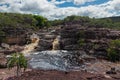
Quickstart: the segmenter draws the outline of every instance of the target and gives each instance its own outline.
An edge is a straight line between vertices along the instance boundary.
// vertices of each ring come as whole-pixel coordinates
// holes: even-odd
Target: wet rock
[[[39,45],[38,43],[38,47],[36,47],[36,50],[42,51],[43,50],[52,50],[52,41],[46,40],[42,40],[44,39],[40,40]]]
[[[55,35],[48,34],[44,36],[45,39],[50,40],[51,39],[55,39],[56,35]]]
[[[64,46],[63,50],[79,50],[79,46],[77,45],[66,45],[68,46]]]

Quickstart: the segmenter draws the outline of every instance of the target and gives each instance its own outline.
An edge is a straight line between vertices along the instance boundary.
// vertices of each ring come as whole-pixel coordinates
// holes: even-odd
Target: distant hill
[[[34,15],[30,14],[26,14],[12,13],[0,13],[0,27],[15,27],[13,28],[18,27],[28,27],[28,28],[32,27],[36,28],[34,27],[39,27],[39,28],[44,26],[48,26],[46,25],[47,23],[47,19],[41,16]]]
[[[13,35],[12,36],[16,35],[15,36],[19,35],[28,31],[28,29],[35,30],[39,30],[39,29],[44,27],[49,26],[49,24],[47,18],[45,18],[41,16],[29,14],[25,14],[13,13],[0,13],[0,41],[1,43],[4,39],[4,37],[9,36]]]
[[[117,30],[120,26],[120,16],[113,17],[101,18],[97,19],[99,18],[90,18],[86,16],[78,16],[74,15],[68,16],[62,20],[58,20],[48,21],[47,18],[41,16],[29,14],[25,14],[13,13],[0,13],[0,29],[2,26],[2,28],[6,27],[19,28],[17,27],[30,28],[42,28],[48,26],[46,27],[51,26],[66,25],[77,25],[75,24],[79,25],[93,27],[102,27],[113,28],[117,28]]]
[[[120,16],[116,16],[114,17],[108,17],[108,19],[110,19],[114,22],[120,22]]]
[[[69,16],[65,18],[62,20],[58,20],[50,21],[50,22],[52,26],[63,25],[67,25],[71,26],[76,25],[86,27],[93,27],[100,28],[100,27],[104,28],[119,29],[120,29],[120,17],[119,16],[117,17],[100,18],[90,18],[86,16],[79,16],[71,15],[73,16]]]

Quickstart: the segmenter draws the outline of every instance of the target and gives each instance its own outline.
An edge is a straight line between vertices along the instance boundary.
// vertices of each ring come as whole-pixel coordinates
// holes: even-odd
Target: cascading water
[[[30,55],[27,53],[31,53],[29,52],[34,51],[35,47],[37,47],[40,40],[38,35],[37,37],[37,34],[33,33],[30,37],[32,43],[29,44],[24,46],[24,50],[20,52],[23,53],[25,55]]]
[[[55,40],[54,40],[52,44],[53,46],[52,50],[60,50],[60,36],[57,36]]]

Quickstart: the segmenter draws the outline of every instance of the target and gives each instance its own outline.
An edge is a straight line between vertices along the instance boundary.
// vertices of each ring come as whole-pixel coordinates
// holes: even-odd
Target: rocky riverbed
[[[31,50],[35,52],[30,56],[29,64],[28,68],[33,69],[33,71],[28,71],[24,73],[19,77],[10,78],[7,80],[33,80],[31,79],[40,80],[66,80],[120,80],[120,76],[119,78],[120,72],[120,64],[119,62],[115,63],[107,61],[106,58],[107,53],[106,48],[107,50],[109,41],[117,39],[120,39],[120,31],[108,29],[100,28],[88,28],[76,26],[67,26],[63,27],[51,28],[46,29],[42,29],[35,33],[39,36],[39,42],[37,42],[37,45],[35,45],[34,49]],[[13,45],[9,44],[9,48],[7,47],[1,46],[0,53],[0,65],[4,66],[2,67],[4,68],[0,69],[0,78],[1,80],[15,75],[14,73],[13,75],[14,69],[10,71],[4,67],[6,67],[6,56],[14,52],[20,52],[25,49],[24,48],[24,47],[31,44],[32,43],[27,43],[23,45],[19,45],[15,44]],[[60,41],[57,42],[61,43],[59,45],[59,50],[61,51],[52,51],[53,47],[53,43],[55,40],[57,36],[60,36]],[[83,44],[78,44],[79,40],[83,41],[81,40],[84,39]],[[15,42],[15,43],[19,43],[19,41]]]
[[[5,68],[0,69],[0,74],[1,80],[3,79],[4,80],[7,78],[7,80],[34,80],[32,79],[39,80],[48,80],[46,79],[53,80],[85,80],[89,80],[89,78],[93,80],[119,80],[120,78],[120,63],[118,62],[115,63],[107,61],[108,60],[98,59],[97,58],[87,55],[85,52],[81,51],[74,51],[74,53],[69,51],[62,51],[56,50],[58,51],[46,51],[36,52],[28,56],[30,57],[30,58],[28,62],[29,63],[27,71],[24,73],[19,77],[11,77],[16,75],[15,72],[15,68],[14,68],[11,70],[9,70]],[[113,68],[116,70],[111,70]],[[10,77],[12,78],[9,78]]]

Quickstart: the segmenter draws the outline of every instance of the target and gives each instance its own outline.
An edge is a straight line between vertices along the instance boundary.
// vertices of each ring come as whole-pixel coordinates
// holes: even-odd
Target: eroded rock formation
[[[47,30],[43,29],[44,30],[39,31],[38,35],[40,36],[41,41],[39,42],[39,46],[35,49],[39,51],[46,50],[52,50],[53,48],[53,44],[52,44],[57,36],[59,35],[61,36],[60,43],[60,50],[84,50],[87,54],[94,55],[100,58],[105,58],[106,55],[107,57],[107,53],[106,49],[110,46],[108,45],[111,40],[120,39],[120,31],[116,30],[113,30],[105,28],[94,28],[90,27],[92,28],[77,26],[62,26],[60,27],[56,27],[48,28]]]

